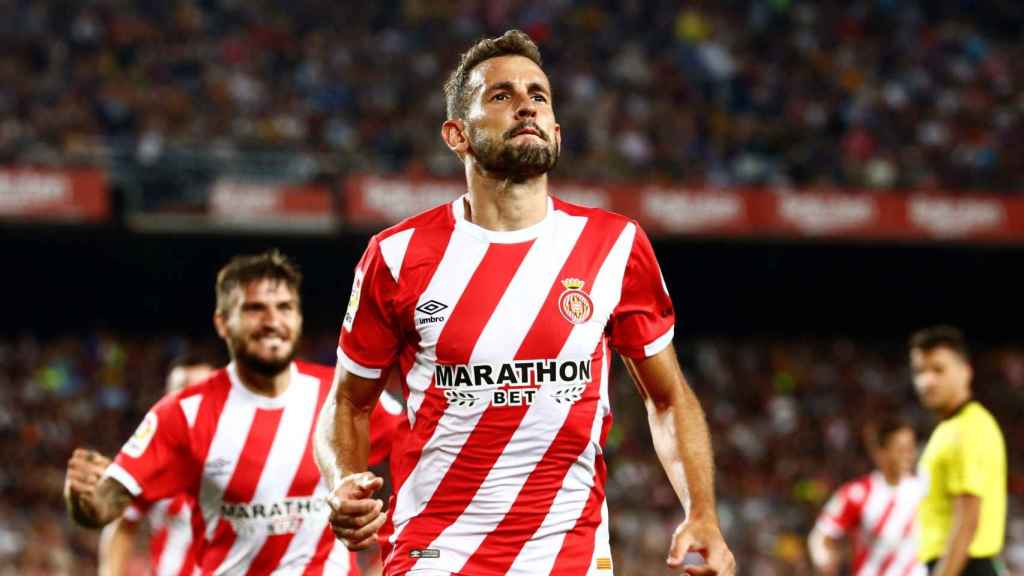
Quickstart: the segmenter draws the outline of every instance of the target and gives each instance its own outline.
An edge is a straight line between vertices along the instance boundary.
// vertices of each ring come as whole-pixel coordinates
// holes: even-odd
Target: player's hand
[[[332,529],[336,537],[340,540],[351,550],[361,550],[370,546],[375,542],[377,533],[386,520],[382,500],[371,498],[372,494],[383,486],[383,480],[370,472],[363,472],[343,477],[337,488],[326,499],[332,510],[330,518]]]
[[[93,450],[76,448],[68,462],[64,488],[64,497],[73,516],[79,519],[84,511],[87,516],[93,516],[95,511],[95,491],[106,469],[111,463],[110,459]]]
[[[673,541],[667,561],[668,566],[691,576],[735,576],[736,570],[735,560],[724,539],[716,520],[688,520],[677,527],[673,536]],[[684,558],[691,552],[699,553],[704,559],[704,565],[684,563]]]

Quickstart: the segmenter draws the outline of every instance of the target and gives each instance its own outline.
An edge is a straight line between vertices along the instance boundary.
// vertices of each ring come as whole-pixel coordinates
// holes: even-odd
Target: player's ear
[[[470,145],[465,124],[461,119],[455,118],[450,118],[443,123],[441,129],[441,136],[447,145],[461,160],[465,155],[470,149]]]
[[[221,338],[227,338],[227,321],[224,315],[219,311],[215,311],[213,315],[213,321],[215,329],[218,334]]]

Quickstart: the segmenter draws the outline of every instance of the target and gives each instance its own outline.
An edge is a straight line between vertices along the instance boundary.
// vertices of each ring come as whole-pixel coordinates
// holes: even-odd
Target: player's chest
[[[585,280],[566,276],[533,288],[533,295],[510,291],[518,287],[501,285],[493,287],[496,293],[452,298],[429,290],[424,292],[409,311],[407,327],[414,335],[421,349],[433,349],[438,362],[445,363],[494,360],[514,356],[536,358],[555,357],[564,352],[574,355],[590,355],[603,331],[616,300],[605,294],[593,294]],[[586,345],[569,337],[574,333],[587,332]],[[574,351],[564,349],[568,345],[579,349]]]

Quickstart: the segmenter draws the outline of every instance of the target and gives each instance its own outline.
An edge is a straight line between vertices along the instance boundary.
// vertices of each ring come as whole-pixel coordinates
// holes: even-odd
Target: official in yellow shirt
[[[971,397],[972,370],[966,345],[961,333],[953,327],[941,326],[919,331],[911,337],[910,356],[915,388],[923,404],[942,419],[930,437],[918,467],[928,489],[919,509],[919,556],[929,567],[931,576],[997,576],[1004,573],[998,558],[1003,546],[1006,520],[1007,485],[1007,466],[1005,442],[998,424],[989,412]]]

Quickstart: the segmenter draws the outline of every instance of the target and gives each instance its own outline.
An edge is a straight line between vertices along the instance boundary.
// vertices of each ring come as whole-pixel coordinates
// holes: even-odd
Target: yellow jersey
[[[1007,459],[1004,439],[998,424],[991,414],[977,402],[971,400],[950,417],[942,421],[933,432],[922,455],[919,467],[927,492],[920,505],[918,516],[919,528],[919,557],[924,562],[935,560],[944,555],[952,524],[952,502],[957,495],[970,494],[981,497],[980,522],[968,550],[969,557],[979,558],[999,555],[1003,545],[1006,519],[1007,493]]]

